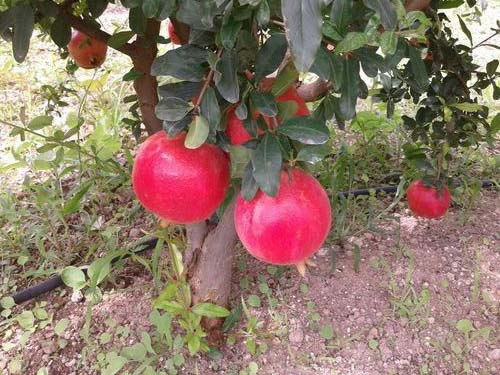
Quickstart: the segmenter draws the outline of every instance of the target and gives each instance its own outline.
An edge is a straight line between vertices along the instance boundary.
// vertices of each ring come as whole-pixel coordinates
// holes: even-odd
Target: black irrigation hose
[[[19,304],[28,301],[45,293],[53,290],[64,285],[61,275],[60,273],[47,280],[16,293],[11,296],[16,304]],[[139,254],[156,246],[158,239],[156,238],[152,238],[147,240],[142,241],[135,246],[131,253],[135,254]],[[120,256],[111,260],[112,264],[121,259],[125,259],[131,256],[132,254],[125,254],[124,256]],[[86,275],[87,266],[81,267],[81,269]]]
[[[12,295],[15,303],[18,304],[28,301],[45,293],[64,285],[60,274],[58,274],[45,281],[16,293]],[[392,194],[396,193],[398,186],[384,186],[372,188],[355,190],[337,193],[339,194],[336,195],[346,197],[351,196],[355,197],[363,195],[370,195],[372,191],[376,194],[383,193]],[[138,254],[155,247],[158,240],[157,238],[151,238],[137,244],[131,252],[135,254]],[[491,180],[481,180],[481,186],[482,188],[494,186],[496,184]],[[118,257],[112,260],[112,264],[121,259],[125,259],[131,256],[133,254],[128,254]],[[88,266],[84,266],[80,268],[85,272]],[[458,182],[454,185],[460,185]]]

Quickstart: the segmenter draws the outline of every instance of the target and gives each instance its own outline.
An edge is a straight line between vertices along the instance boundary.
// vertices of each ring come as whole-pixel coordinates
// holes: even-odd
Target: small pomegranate
[[[430,6],[431,0],[406,0],[405,4],[405,8],[407,12],[414,11],[425,11]]]
[[[79,31],[74,31],[71,39],[67,47],[70,55],[78,66],[82,68],[89,69],[96,68],[102,65],[106,58],[107,50],[107,44],[94,38],[90,37]]]
[[[222,150],[214,145],[206,143],[196,149],[189,149],[184,146],[186,134],[182,133],[172,138],[168,138],[165,132],[161,131],[149,137],[141,146],[136,156],[132,174],[132,181],[134,190],[142,205],[147,209],[168,222],[183,224],[192,223],[209,218],[217,209],[225,197],[230,181],[230,170],[228,158]]]
[[[237,107],[233,107],[228,111],[227,120],[226,133],[230,141],[230,145],[240,145],[250,141],[252,137],[245,128],[242,121],[237,116],[235,112]],[[262,135],[264,132],[261,128],[257,128],[258,135]],[[254,114],[254,118],[256,118],[258,114]]]
[[[417,216],[419,216],[430,219],[435,219],[444,216],[448,209],[451,203],[451,197],[448,188],[444,185],[440,193],[437,188],[432,186],[426,186],[421,179],[416,181],[412,182],[408,188],[406,194],[410,210]]]
[[[238,236],[245,247],[254,257],[268,263],[280,265],[302,264],[321,247],[327,236],[331,225],[331,211],[329,199],[325,191],[317,180],[305,172],[295,167],[289,170],[281,172],[281,179],[278,194],[273,198],[260,191],[251,201],[245,201],[240,195],[237,199],[235,210],[235,225]]]
[[[252,139],[248,131],[244,128],[243,123],[236,115],[235,108],[231,108],[228,113],[227,122],[226,133],[228,136],[232,145],[240,145],[247,142]],[[276,97],[276,101],[280,102],[291,101],[295,101],[298,105],[294,116],[308,116],[310,113],[305,101],[299,96],[297,90],[292,86],[284,93]],[[266,78],[262,84],[261,88],[265,90],[270,89],[274,78]],[[270,117],[262,116],[269,127],[273,126],[272,120]],[[258,135],[262,135],[264,131],[258,127]],[[254,118],[258,118],[258,112],[254,113]],[[282,121],[278,117],[278,122]]]
[[[168,32],[171,42],[176,45],[181,45],[182,43],[182,42],[179,36],[176,34],[174,26],[172,22],[169,22],[168,27]]]

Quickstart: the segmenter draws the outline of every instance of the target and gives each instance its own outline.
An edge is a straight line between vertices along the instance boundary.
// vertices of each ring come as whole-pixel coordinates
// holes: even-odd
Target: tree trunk
[[[152,19],[148,19],[145,36],[138,36],[134,44],[137,48],[131,56],[134,68],[138,72],[142,73],[142,76],[134,81],[134,88],[137,93],[142,120],[149,135],[162,130],[162,121],[157,118],[155,114],[155,107],[158,102],[158,94],[157,90],[158,86],[156,77],[151,75],[151,67],[153,62],[157,55],[157,49],[156,38],[159,34],[160,22]]]
[[[191,246],[187,247],[192,250],[192,246],[203,234],[207,234],[203,241],[197,243],[198,248],[194,250],[194,255],[190,266],[189,281],[193,296],[193,304],[200,302],[210,302],[224,307],[228,306],[231,287],[232,266],[234,250],[237,240],[237,236],[234,223],[234,211],[236,199],[234,198],[225,211],[216,227],[207,233],[207,226],[196,224],[187,226],[188,242]],[[211,319],[205,318],[202,323],[209,334],[209,342],[215,345],[220,339],[220,329],[223,319]]]

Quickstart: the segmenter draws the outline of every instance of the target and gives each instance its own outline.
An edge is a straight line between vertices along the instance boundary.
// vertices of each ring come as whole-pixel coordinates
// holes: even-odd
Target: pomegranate
[[[430,5],[431,0],[406,0],[405,4],[405,8],[407,12],[414,11],[425,11]]]
[[[242,122],[236,115],[235,108],[231,108],[228,113],[226,132],[232,145],[240,145],[253,139],[244,127]],[[297,102],[297,108],[295,114],[297,116],[308,116],[310,113],[305,101],[299,96],[295,87],[291,86],[285,93],[276,97],[276,101],[280,102],[293,101]],[[261,84],[261,88],[264,91],[270,90],[272,83],[276,79],[272,78],[265,78]],[[273,125],[271,117],[262,116],[269,127]],[[262,135],[264,131],[258,127],[258,135]],[[254,118],[257,118],[258,112],[254,113]],[[278,117],[278,123],[280,120]]]
[[[106,58],[107,48],[107,44],[94,38],[90,37],[79,31],[74,31],[71,39],[67,47],[70,55],[78,66],[82,68],[89,69],[96,68],[102,65]]]
[[[301,264],[319,249],[327,237],[331,224],[331,211],[329,199],[325,191],[316,179],[300,169],[293,168],[289,170],[281,172],[281,179],[278,193],[275,197],[271,197],[260,191],[256,195],[251,201],[245,201],[240,195],[237,199],[235,210],[235,225],[238,236],[245,247],[253,256],[265,262],[280,265]]]
[[[240,145],[249,141],[253,138],[244,127],[243,122],[237,116],[235,112],[237,107],[233,107],[228,111],[227,120],[226,133],[230,141],[231,145]],[[261,128],[257,128],[258,135],[262,135],[264,132]],[[254,118],[258,117],[255,113]]]
[[[430,219],[435,219],[444,216],[448,209],[451,203],[451,197],[448,188],[444,185],[440,193],[437,188],[433,186],[426,186],[421,179],[416,181],[412,182],[408,188],[406,194],[410,210],[417,216],[419,216]]]
[[[172,138],[167,137],[166,133],[162,131],[149,137],[141,146],[136,156],[132,174],[132,181],[134,190],[139,200],[145,208],[169,222],[183,224],[196,222],[209,218],[219,206],[225,197],[230,181],[230,171],[228,158],[224,152],[213,144],[204,144],[196,149],[189,149],[184,146],[186,133],[182,133]]]
[[[183,44],[179,36],[176,34],[174,26],[172,22],[169,22],[168,27],[168,32],[170,39],[173,45],[174,44],[179,45]]]

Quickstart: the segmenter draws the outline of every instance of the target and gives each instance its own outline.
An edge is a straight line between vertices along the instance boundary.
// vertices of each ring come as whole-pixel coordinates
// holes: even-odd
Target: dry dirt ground
[[[222,347],[219,356],[191,358],[179,370],[179,374],[237,374],[253,360],[259,365],[258,375],[298,375],[455,374],[496,374],[500,373],[500,344],[498,340],[498,309],[500,297],[500,209],[498,192],[484,191],[475,208],[467,212],[454,209],[441,221],[416,220],[406,212],[396,213],[393,220],[380,226],[381,232],[368,232],[350,241],[343,249],[335,246],[322,249],[314,258],[317,268],[310,271],[304,280],[292,269],[287,269],[279,277],[271,275],[264,264],[238,250],[238,269],[233,278],[233,305],[252,294],[260,295],[263,305],[259,308],[249,307],[250,313],[258,318],[260,327],[253,336],[245,328],[248,320],[244,318],[227,333],[236,343]],[[53,324],[36,331],[31,337],[23,353],[27,366],[23,374],[34,374],[42,366],[47,366],[50,374],[98,374],[93,369],[95,350],[103,352],[135,343],[134,332],[152,329],[147,318],[151,310],[152,283],[148,274],[135,267],[126,271],[129,286],[122,289],[107,289],[103,300],[93,311],[92,337],[96,338],[108,331],[114,338],[104,346],[94,340],[86,346],[79,335],[86,306],[85,301],[70,300],[69,293],[62,297],[55,292],[42,298],[49,302],[48,311],[54,313],[53,321],[68,317],[71,323],[62,336],[70,343],[62,350],[57,347]],[[249,354],[244,341],[253,337],[264,353],[254,356]],[[264,282],[271,288],[270,296],[278,302],[272,308],[259,289]],[[131,334],[126,338],[109,325],[110,316],[120,326],[130,329]],[[359,273],[355,272],[355,245],[360,247]],[[336,254],[335,272],[331,271],[330,249]],[[13,344],[21,336],[20,330],[12,339]],[[0,359],[0,369],[6,366],[6,359]]]

